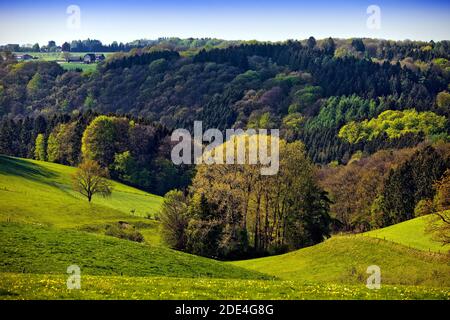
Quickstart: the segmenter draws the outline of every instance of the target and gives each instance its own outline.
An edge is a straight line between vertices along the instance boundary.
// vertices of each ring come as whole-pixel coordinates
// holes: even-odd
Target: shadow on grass
[[[34,180],[43,183],[49,184],[50,182],[45,180],[53,178],[57,176],[57,174],[37,164],[26,161],[22,159],[14,158],[2,155],[0,155],[0,173],[6,175],[23,177],[24,178]]]
[[[18,296],[18,294],[14,292],[13,292],[0,288],[0,296]]]

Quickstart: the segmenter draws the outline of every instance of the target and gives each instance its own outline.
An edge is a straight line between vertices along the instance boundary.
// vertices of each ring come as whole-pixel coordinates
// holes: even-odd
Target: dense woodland
[[[366,39],[332,39],[316,40],[312,37],[307,40],[276,43],[247,42],[237,43],[188,39],[184,44],[179,40],[172,40],[112,55],[93,72],[64,71],[56,62],[16,62],[10,52],[2,52],[0,64],[0,153],[61,163],[76,166],[85,158],[93,159],[108,170],[113,178],[161,195],[178,188],[167,194],[165,211],[166,239],[173,247],[205,256],[231,258],[285,251],[320,242],[332,232],[346,231],[359,232],[393,224],[435,211],[441,205],[437,195],[450,166],[450,61],[450,42],[400,42]],[[204,128],[280,128],[283,148],[281,155],[286,167],[276,182],[261,177],[252,181],[252,169],[243,167],[221,168],[174,166],[170,160],[170,133],[175,128],[191,129],[194,120],[202,120]]]

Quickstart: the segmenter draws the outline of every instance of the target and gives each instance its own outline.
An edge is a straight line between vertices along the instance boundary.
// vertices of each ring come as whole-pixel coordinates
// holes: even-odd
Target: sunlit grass
[[[254,300],[263,299],[419,299],[450,299],[450,288],[436,288],[412,286],[397,286],[387,285],[378,290],[371,290],[362,285],[323,284],[294,281],[256,280],[191,279],[181,278],[154,277],[86,276],[81,275],[81,289],[67,289],[66,283],[68,275],[13,274],[4,272],[0,277],[0,299],[190,299],[250,299]]]
[[[105,199],[95,195],[91,204],[84,197],[72,190],[71,183],[71,174],[75,172],[75,168],[51,163],[0,156],[0,221],[32,222],[60,227],[73,227],[112,221],[119,219],[132,219],[139,217],[153,216],[158,212],[163,198],[113,181],[113,192],[111,197]]]
[[[402,244],[414,248],[426,251],[440,252],[443,253],[450,250],[450,245],[442,246],[439,242],[432,240],[431,235],[425,232],[427,224],[428,224],[431,217],[429,216],[423,216],[384,228],[375,230],[362,234],[362,236],[369,236],[387,240]]]
[[[387,284],[421,285],[438,286],[450,286],[450,268],[448,256],[440,254],[424,252],[416,249],[412,249],[395,243],[369,237],[355,236],[336,236],[320,244],[282,255],[250,260],[238,261],[231,264],[279,277],[286,280],[303,280],[333,283],[362,283],[369,275],[365,272],[370,265],[380,266],[382,283]]]

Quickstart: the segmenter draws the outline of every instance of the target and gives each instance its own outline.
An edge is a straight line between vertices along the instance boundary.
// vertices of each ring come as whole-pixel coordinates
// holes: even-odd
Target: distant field
[[[59,60],[64,60],[64,56],[62,52],[14,52],[15,56],[16,55],[28,54],[34,57],[36,57],[42,60],[48,61]],[[84,56],[87,52],[70,52],[70,55],[75,57],[80,56],[80,57]],[[97,54],[104,54],[106,58],[109,55],[114,54],[111,52],[94,52]]]
[[[69,62],[61,62],[58,64],[60,64],[62,68],[69,71],[73,71],[77,69],[81,69],[82,71],[83,72],[96,70],[97,64],[89,64]]]
[[[437,252],[446,252],[450,249],[450,245],[443,246],[439,243],[431,239],[430,235],[425,233],[425,228],[427,223],[431,217],[429,216],[423,216],[394,225],[364,233],[360,236],[367,236],[385,239],[391,241],[422,250]]]
[[[13,54],[28,54],[34,57],[38,57],[38,60],[47,61],[57,61],[63,69],[71,71],[77,69],[81,69],[83,72],[96,70],[97,64],[88,64],[73,62],[69,63],[65,61],[63,53],[59,52],[58,53],[52,52],[16,52]],[[70,55],[74,57],[82,57],[87,53],[83,52],[71,52]],[[114,54],[110,52],[94,52],[97,54],[104,54],[106,58],[109,55]]]

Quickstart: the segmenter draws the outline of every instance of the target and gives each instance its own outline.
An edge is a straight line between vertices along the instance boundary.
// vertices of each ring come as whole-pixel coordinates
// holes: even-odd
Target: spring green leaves
[[[431,136],[444,133],[446,120],[444,116],[440,116],[430,111],[422,112],[418,112],[414,109],[402,110],[404,111],[390,110],[385,111],[377,117],[370,120],[364,120],[361,122],[352,121],[342,127],[339,132],[339,137],[353,144],[363,141],[370,141],[385,133],[389,139],[395,139],[409,133],[418,134],[422,133],[426,136]]]

